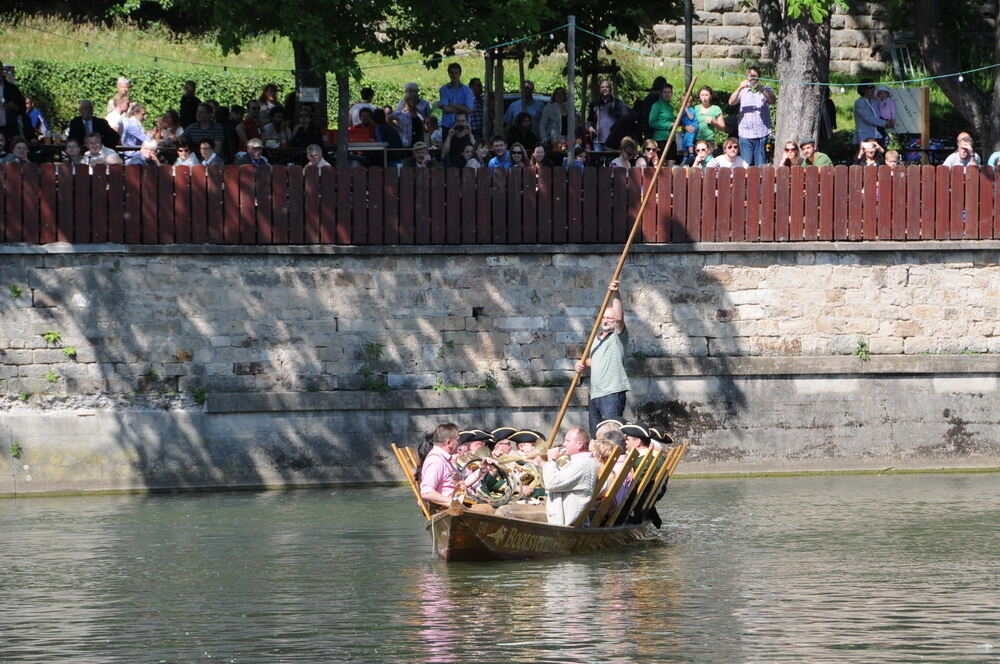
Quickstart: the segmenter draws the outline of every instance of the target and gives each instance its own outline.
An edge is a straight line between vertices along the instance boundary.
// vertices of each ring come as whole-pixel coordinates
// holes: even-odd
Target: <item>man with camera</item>
[[[475,147],[475,140],[468,122],[468,115],[464,112],[456,112],[455,117],[455,124],[445,132],[445,137],[442,147],[442,153],[445,157],[446,166],[460,168],[465,166],[465,160],[462,153],[467,144]]]
[[[730,96],[728,102],[732,106],[739,106],[738,133],[740,156],[748,166],[761,166],[766,164],[765,146],[767,139],[771,132],[771,105],[777,100],[774,91],[769,87],[761,85],[759,79],[760,71],[755,65],[747,69],[747,77]]]

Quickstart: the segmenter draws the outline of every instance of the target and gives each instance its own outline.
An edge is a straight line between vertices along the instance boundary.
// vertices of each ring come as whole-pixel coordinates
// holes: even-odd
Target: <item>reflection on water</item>
[[[276,493],[0,500],[0,662],[188,662],[206,659],[239,662],[835,662],[1000,662],[999,479],[995,474],[675,481],[660,511],[668,524],[659,539],[615,554],[523,563],[445,565],[430,559],[430,542],[408,489],[367,489]]]

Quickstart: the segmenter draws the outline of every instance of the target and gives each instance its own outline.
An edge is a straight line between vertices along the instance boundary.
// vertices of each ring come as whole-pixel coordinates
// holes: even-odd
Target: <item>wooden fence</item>
[[[150,166],[70,167],[63,164],[23,165],[0,165],[0,238],[3,242],[293,244],[486,244],[623,242],[654,172],[637,169],[544,169],[537,175],[526,169],[490,173],[484,169],[431,169],[329,168],[322,170],[278,166],[271,169]],[[699,171],[683,169],[662,170],[655,197],[646,208],[642,221],[641,242],[985,239],[1000,238],[1000,187],[991,168],[952,168],[916,166],[902,168],[837,166],[832,168],[762,168]]]

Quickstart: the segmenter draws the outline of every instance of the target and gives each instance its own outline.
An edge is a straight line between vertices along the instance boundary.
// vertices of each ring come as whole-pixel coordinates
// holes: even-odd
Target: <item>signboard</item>
[[[320,87],[300,87],[298,91],[298,103],[319,103],[320,99]]]
[[[890,88],[891,96],[895,103],[897,118],[895,126],[890,132],[894,133],[906,133],[919,134],[922,130],[925,110],[921,101],[921,88]]]

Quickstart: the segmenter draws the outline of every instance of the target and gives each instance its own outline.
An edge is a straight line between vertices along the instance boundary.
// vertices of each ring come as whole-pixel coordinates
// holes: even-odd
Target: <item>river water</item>
[[[1000,475],[892,475],[674,481],[659,508],[666,524],[659,539],[618,553],[530,563],[444,564],[431,559],[429,538],[408,488],[337,489],[279,492],[0,500],[0,662],[560,662],[1000,662]]]

